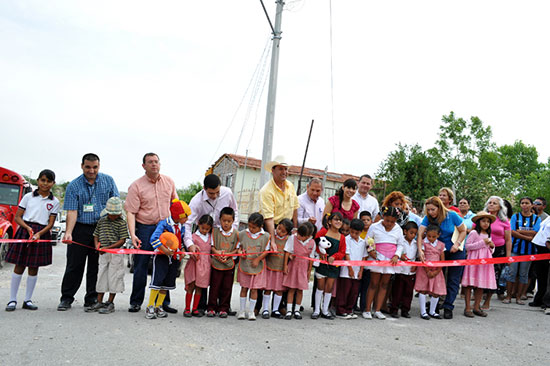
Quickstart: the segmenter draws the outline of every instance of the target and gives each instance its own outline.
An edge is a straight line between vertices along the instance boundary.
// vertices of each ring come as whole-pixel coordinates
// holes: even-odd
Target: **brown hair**
[[[448,212],[448,210],[443,204],[441,200],[436,196],[432,196],[425,201],[425,207],[429,204],[430,204],[437,207],[438,209],[438,214],[435,220],[438,224],[440,224],[444,221],[447,216]],[[432,221],[435,219],[428,216],[428,221]],[[426,216],[427,214],[427,207],[426,209]]]
[[[401,200],[405,205],[406,203],[406,198],[404,194],[402,192],[398,191],[393,191],[385,197],[383,202],[382,205],[383,206],[387,207],[392,206],[392,203],[398,200]]]
[[[447,195],[449,198],[449,203],[451,206],[454,200],[454,194],[451,188],[446,187],[442,187],[439,191],[438,194],[439,194],[443,191],[447,193]]]

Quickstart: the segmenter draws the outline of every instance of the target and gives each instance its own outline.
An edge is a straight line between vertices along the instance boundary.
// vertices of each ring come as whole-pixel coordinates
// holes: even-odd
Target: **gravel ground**
[[[120,365],[145,365],[159,362],[208,365],[296,365],[303,364],[326,365],[363,362],[370,365],[404,364],[441,365],[477,365],[481,364],[544,365],[550,361],[550,317],[539,310],[514,304],[505,305],[495,300],[488,317],[470,319],[463,316],[464,302],[457,298],[454,320],[420,320],[417,299],[413,300],[412,319],[363,320],[310,320],[311,309],[306,308],[303,320],[271,320],[241,321],[232,316],[227,319],[211,318],[183,318],[184,290],[183,278],[178,279],[177,290],[172,292],[172,305],[178,308],[180,312],[165,319],[145,320],[143,312],[131,313],[127,311],[132,275],[128,272],[125,277],[126,291],[115,299],[116,313],[108,315],[84,312],[82,306],[84,293],[81,288],[71,309],[65,313],[56,311],[65,261],[65,245],[54,246],[54,265],[40,269],[34,300],[39,309],[33,312],[20,309],[26,280],[25,273],[19,293],[19,307],[14,313],[0,312],[0,320],[4,334],[3,346],[0,350],[0,365],[103,365],[116,363]],[[0,272],[0,296],[7,304],[12,266],[7,264]],[[232,308],[238,309],[238,285],[234,285]],[[309,291],[304,298],[309,299]]]

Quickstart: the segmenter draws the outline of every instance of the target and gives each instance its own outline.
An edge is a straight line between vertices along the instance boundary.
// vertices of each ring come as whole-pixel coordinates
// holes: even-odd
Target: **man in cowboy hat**
[[[274,234],[276,225],[283,219],[287,218],[292,220],[296,228],[297,224],[297,211],[299,204],[295,189],[292,183],[287,180],[289,166],[284,156],[279,155],[274,160],[269,162],[265,165],[265,169],[272,172],[272,179],[265,184],[259,192],[260,212],[264,217],[266,229],[271,236],[271,247],[273,251],[276,247]]]

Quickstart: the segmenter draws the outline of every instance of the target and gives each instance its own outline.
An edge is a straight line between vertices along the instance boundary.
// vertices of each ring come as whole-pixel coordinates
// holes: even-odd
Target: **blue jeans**
[[[149,263],[151,256],[147,255],[134,255],[134,269],[132,291],[130,298],[130,305],[137,305],[141,306],[144,300],[145,294],[145,290],[147,279]],[[141,250],[153,251],[150,241],[151,236],[156,229],[156,225],[147,225],[136,222],[136,235],[141,241]],[[170,302],[168,293],[163,305],[168,305]]]
[[[447,288],[446,286],[447,293],[444,302],[442,306],[445,309],[454,310],[454,305],[453,305],[459,290],[464,268],[463,266],[453,266],[451,267],[447,267],[447,276],[446,280]],[[452,253],[445,251],[445,260],[455,260],[466,259],[466,251],[459,251]]]

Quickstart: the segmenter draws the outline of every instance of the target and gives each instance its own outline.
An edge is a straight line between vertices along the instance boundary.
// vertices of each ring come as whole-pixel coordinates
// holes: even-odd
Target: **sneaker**
[[[546,308],[544,311],[545,315],[550,315],[550,308]]]
[[[352,314],[350,314],[350,319],[357,319],[358,317],[358,315],[354,313]]]
[[[340,319],[348,319],[348,315],[350,314],[344,313],[340,314],[336,314],[336,317]]]
[[[96,312],[105,307],[105,303],[102,303],[98,302],[91,305],[92,306],[85,307],[84,311],[87,312]]]
[[[378,311],[373,314],[374,318],[376,318],[382,320],[386,319],[386,317],[382,312]]]
[[[139,312],[141,310],[141,306],[136,304],[132,304],[134,305],[130,305],[129,309],[128,307],[128,312],[133,312],[131,313]]]
[[[100,303],[96,301],[97,302],[85,303],[83,307],[85,312],[88,312],[88,310],[93,308],[99,304],[103,305]],[[96,310],[90,310],[93,311],[98,311]]]
[[[183,316],[188,318],[192,317],[192,314],[190,309],[185,309],[183,313]]]
[[[157,318],[165,318],[167,317],[167,313],[164,309],[163,307],[156,307],[155,310]]]
[[[372,313],[370,312],[363,312],[362,315],[363,318],[366,319],[372,319],[373,317],[372,318]]]
[[[114,303],[110,302],[108,302],[103,305],[105,306],[98,310],[99,315],[100,314],[109,314],[114,312],[115,310],[115,308]]]
[[[228,313],[224,311],[220,311],[219,316],[221,318],[226,318],[228,317]]]
[[[246,313],[244,311],[240,311],[237,316],[238,321],[239,320],[243,320],[246,319]]]
[[[216,315],[215,311],[211,310],[209,310],[208,312],[207,310],[206,316],[209,317],[214,317]]]
[[[254,311],[253,311],[249,313],[248,318],[249,321],[254,321],[256,320],[256,316]]]
[[[155,310],[156,309],[152,306],[148,306],[145,311],[145,318],[148,319],[156,319],[157,317]]]

